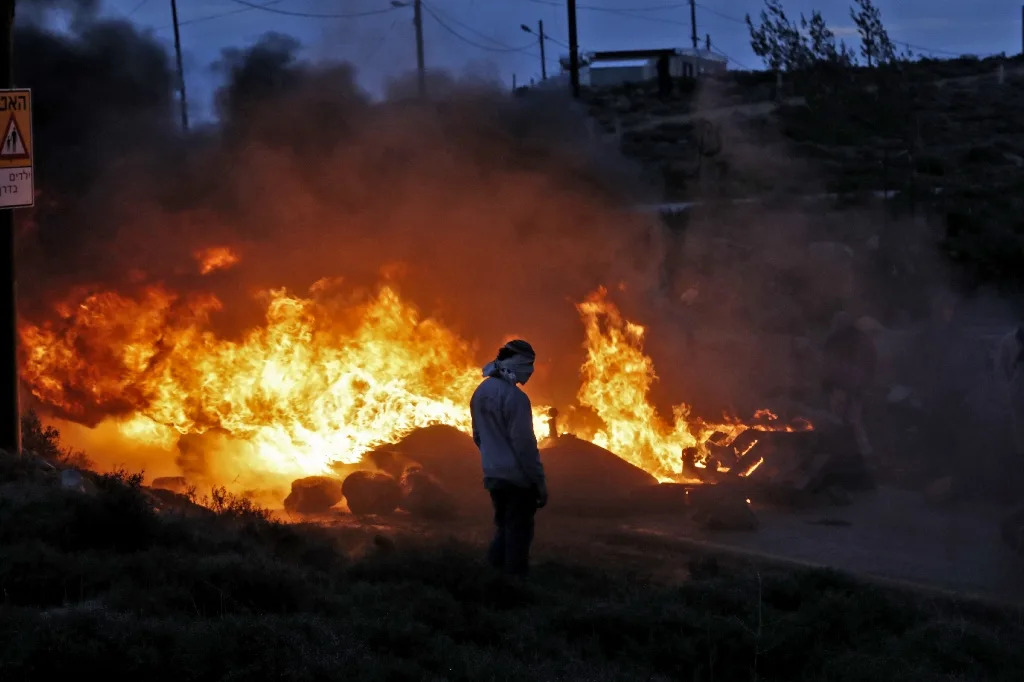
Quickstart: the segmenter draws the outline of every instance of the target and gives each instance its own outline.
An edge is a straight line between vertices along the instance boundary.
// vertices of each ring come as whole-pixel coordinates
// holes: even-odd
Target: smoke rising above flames
[[[350,66],[300,62],[294,41],[270,35],[248,50],[227,51],[216,67],[227,79],[218,94],[219,124],[184,136],[174,128],[171,63],[158,45],[126,24],[81,20],[66,37],[32,26],[18,31],[20,83],[36,90],[41,199],[20,234],[23,380],[31,401],[62,419],[89,426],[116,424],[113,452],[89,452],[98,462],[123,462],[123,450],[146,446],[168,454],[146,465],[151,473],[173,467],[193,476],[248,486],[326,471],[333,462],[352,462],[369,447],[431,422],[467,428],[467,400],[494,348],[510,336],[528,337],[540,353],[531,388],[542,434],[544,406],[581,404],[621,424],[590,430],[594,441],[632,447],[623,456],[662,476],[674,472],[669,452],[693,438],[682,413],[669,425],[647,405],[610,404],[643,397],[654,374],[648,358],[637,393],[608,393],[613,352],[601,346],[634,335],[621,351],[641,355],[639,339],[610,303],[586,296],[604,285],[618,285],[617,302],[637,309],[656,287],[662,256],[660,225],[622,210],[640,197],[636,170],[588,139],[583,115],[561,99],[522,98],[451,79],[441,100],[428,104],[396,100],[375,102],[357,89]],[[62,100],[60,77],[75,82],[75,92],[114,91],[116,101]],[[600,311],[612,312],[613,331],[605,335],[588,326]]]

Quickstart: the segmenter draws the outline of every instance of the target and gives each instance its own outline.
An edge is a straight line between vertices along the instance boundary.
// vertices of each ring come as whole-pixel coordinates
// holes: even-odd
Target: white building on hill
[[[695,50],[691,48],[666,48],[661,49],[621,50],[582,53],[580,61],[580,84],[592,87],[607,87],[633,82],[689,77],[696,78],[706,75],[726,72],[728,59],[707,50]],[[569,61],[567,56],[560,59],[563,70],[568,71]]]

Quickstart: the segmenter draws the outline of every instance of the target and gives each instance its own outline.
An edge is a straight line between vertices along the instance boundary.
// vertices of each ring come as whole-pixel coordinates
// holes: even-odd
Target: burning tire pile
[[[871,489],[875,483],[848,430],[841,427],[813,430],[805,423],[773,430],[749,428],[733,438],[716,431],[701,445],[681,452],[682,476],[676,481],[662,481],[610,451],[568,434],[544,440],[541,449],[555,513],[632,514],[671,513],[689,517],[701,526],[713,530],[755,530],[759,524],[750,507],[751,500],[775,505],[802,506],[819,502],[840,503],[853,491]],[[355,469],[337,477],[320,476],[297,479],[283,505],[288,513],[300,515],[347,511],[357,517],[385,517],[398,514],[429,520],[445,520],[486,508],[487,499],[482,486],[478,452],[470,437],[453,427],[434,426],[416,430],[396,443],[367,452]]]

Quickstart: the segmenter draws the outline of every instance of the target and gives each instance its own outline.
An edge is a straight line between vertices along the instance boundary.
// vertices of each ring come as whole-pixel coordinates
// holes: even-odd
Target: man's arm
[[[536,488],[546,497],[546,483],[544,470],[540,458],[536,436],[533,427],[532,408],[528,396],[520,390],[516,390],[509,395],[506,408],[508,412],[506,416],[509,427],[509,438],[512,449],[524,473]]]
[[[480,437],[476,419],[476,402],[477,398],[475,392],[471,399],[470,404],[472,431],[472,437],[474,442],[479,449],[480,446]]]

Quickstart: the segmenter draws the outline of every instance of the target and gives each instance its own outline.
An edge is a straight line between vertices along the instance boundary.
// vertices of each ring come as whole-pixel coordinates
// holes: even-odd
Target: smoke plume
[[[217,125],[186,134],[177,129],[171,60],[157,43],[125,22],[77,21],[69,34],[54,34],[35,24],[18,30],[19,83],[34,88],[36,100],[37,175],[41,196],[21,234],[22,315],[36,320],[52,315],[52,304],[74,288],[130,292],[147,283],[161,282],[178,292],[206,291],[226,302],[210,323],[219,334],[232,335],[262,321],[262,302],[253,293],[282,286],[301,294],[323,278],[342,278],[350,292],[368,291],[385,278],[425,313],[438,317],[476,345],[482,363],[510,333],[531,339],[550,372],[537,388],[546,400],[570,402],[578,384],[581,332],[574,304],[597,285],[608,285],[640,298],[654,286],[660,266],[661,227],[624,209],[643,197],[635,168],[590,140],[583,113],[553,94],[514,99],[474,79],[465,82],[439,74],[430,75],[431,102],[409,100],[405,86],[395,82],[391,98],[378,104],[358,88],[350,65],[300,61],[296,40],[271,33],[247,49],[227,49],[213,67],[225,80],[216,94]],[[225,244],[241,254],[238,266],[205,277],[196,271],[194,253]]]

